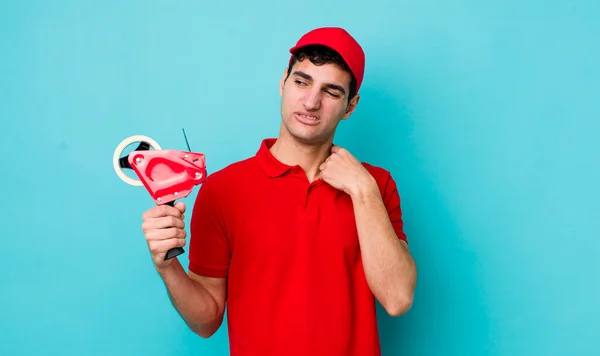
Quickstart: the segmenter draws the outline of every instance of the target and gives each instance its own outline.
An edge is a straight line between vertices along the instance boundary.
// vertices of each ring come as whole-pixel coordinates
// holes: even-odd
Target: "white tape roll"
[[[124,173],[122,168],[119,165],[119,161],[121,154],[125,149],[129,145],[136,142],[144,142],[148,144],[155,150],[159,150],[161,149],[157,142],[150,138],[146,136],[140,135],[134,135],[123,140],[117,147],[114,153],[113,158],[113,166],[116,173],[119,177],[122,180],[126,183],[135,186],[142,186],[143,184],[140,180],[136,180],[131,178]]]

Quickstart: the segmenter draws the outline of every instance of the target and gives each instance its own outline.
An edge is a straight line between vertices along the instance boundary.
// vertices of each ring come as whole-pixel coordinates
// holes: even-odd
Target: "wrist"
[[[179,260],[175,259],[172,261],[159,265],[155,264],[155,268],[157,272],[162,278],[166,278],[170,275],[171,275],[175,272],[177,272],[177,267],[176,263]]]
[[[368,179],[363,182],[357,185],[352,189],[350,190],[349,194],[353,201],[360,201],[375,198],[381,198],[380,192],[376,182],[374,178],[370,174]]]

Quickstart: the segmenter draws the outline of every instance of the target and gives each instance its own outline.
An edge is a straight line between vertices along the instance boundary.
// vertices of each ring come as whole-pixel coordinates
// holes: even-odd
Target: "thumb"
[[[185,203],[180,201],[175,204],[174,207],[178,209],[182,214],[185,213],[186,209],[186,207]]]

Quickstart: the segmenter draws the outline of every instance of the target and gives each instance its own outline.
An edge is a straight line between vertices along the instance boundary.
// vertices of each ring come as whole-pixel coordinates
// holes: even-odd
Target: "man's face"
[[[307,144],[321,144],[333,140],[333,136],[339,122],[349,117],[356,105],[359,98],[357,94],[349,103],[348,97],[351,79],[350,74],[333,64],[326,64],[318,66],[314,65],[308,59],[295,63],[287,80],[287,68],[280,82],[280,94],[282,98],[281,108],[283,125],[282,129],[301,142]]]

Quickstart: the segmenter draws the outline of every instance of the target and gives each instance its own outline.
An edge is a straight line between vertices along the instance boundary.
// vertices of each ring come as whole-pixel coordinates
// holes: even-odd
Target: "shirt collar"
[[[256,158],[260,166],[265,173],[270,177],[277,177],[282,175],[294,167],[285,164],[276,159],[270,151],[270,149],[276,141],[276,138],[267,138],[262,141],[259,149],[256,154]]]

